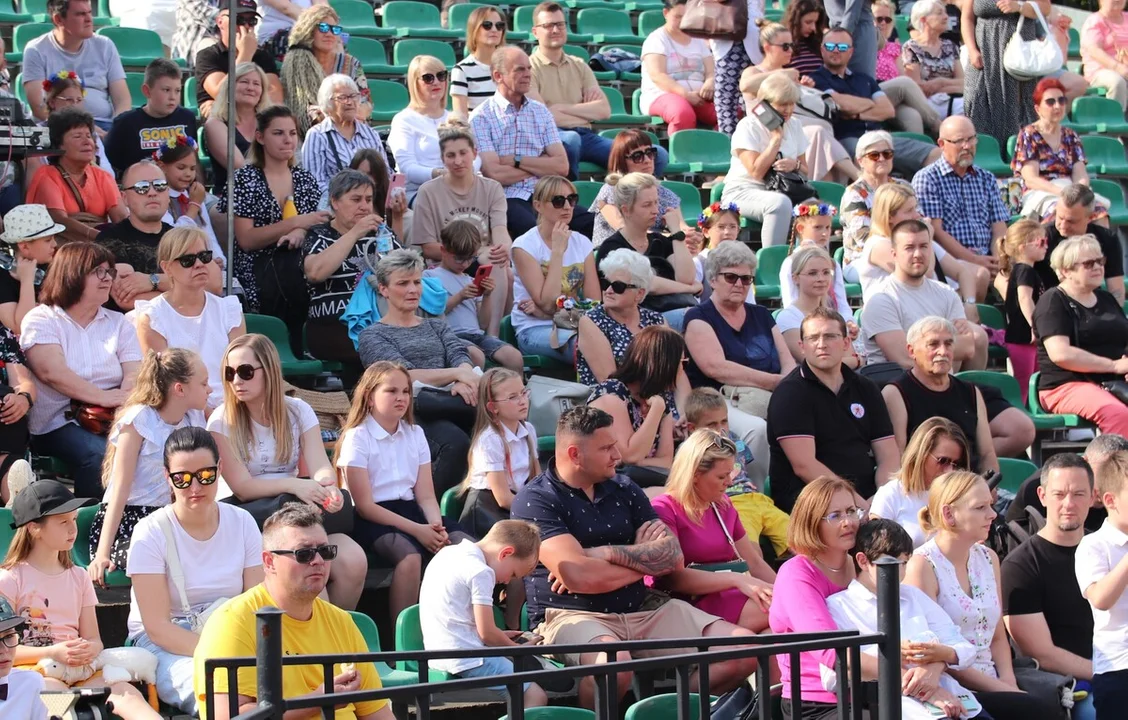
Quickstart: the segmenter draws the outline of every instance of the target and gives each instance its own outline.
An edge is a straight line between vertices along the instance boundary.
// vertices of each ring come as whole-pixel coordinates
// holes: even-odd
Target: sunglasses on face
[[[658,154],[658,149],[652,146],[645,148],[636,150],[632,152],[627,156],[630,161],[636,163],[641,163],[647,158],[653,160],[657,158]]]
[[[106,267],[98,266],[91,272],[101,281],[108,279],[112,280],[115,279],[118,273],[116,267]]]
[[[1103,256],[1098,258],[1095,258],[1078,262],[1074,267],[1081,267],[1088,271],[1098,267],[1102,268],[1105,267],[1106,260]]]
[[[1065,107],[1066,103],[1066,99],[1063,97],[1048,97],[1043,99],[1043,101],[1046,105],[1050,107],[1054,107],[1059,105]]]
[[[894,150],[883,150],[881,151],[871,151],[864,154],[863,156],[869,160],[875,162],[879,160],[891,160],[894,156]]]
[[[484,30],[488,31],[496,29],[499,31],[505,30],[505,25],[503,21],[487,21],[482,22],[480,26]]]
[[[239,26],[255,27],[258,23],[258,18],[253,15],[238,15],[236,21],[237,28]]]
[[[314,547],[306,547],[293,550],[269,550],[273,555],[290,555],[298,563],[304,565],[311,563],[315,556],[320,556],[323,560],[328,561],[332,560],[337,556],[338,546],[334,544],[327,544]]]
[[[944,456],[938,456],[930,453],[930,455],[939,466],[947,468],[960,468],[963,464],[959,458],[951,458]]]
[[[326,22],[320,22],[317,27],[318,30],[323,33],[331,33],[336,36],[342,35],[342,26],[338,25],[332,25]]]
[[[573,193],[566,196],[562,195],[553,196],[550,201],[551,205],[556,209],[563,209],[566,202],[569,207],[575,207],[578,202],[579,198],[578,194]]]
[[[213,251],[207,250],[192,254],[185,254],[174,259],[179,263],[182,268],[188,269],[194,266],[197,261],[205,265],[212,262],[214,255]]]
[[[845,52],[851,49],[851,45],[848,43],[835,43],[827,42],[823,44],[824,49],[830,52]]]
[[[241,364],[236,367],[226,366],[224,369],[224,377],[227,382],[233,382],[236,376],[246,381],[252,380],[256,372],[262,366],[255,366],[248,364]]]
[[[428,85],[432,84],[436,82],[441,83],[446,82],[448,77],[448,72],[444,70],[437,73],[426,73],[421,76],[421,80]]]
[[[608,281],[605,279],[601,279],[600,284],[603,291],[605,292],[609,289],[615,293],[620,295],[624,293],[628,290],[634,290],[639,289],[639,286],[634,284],[628,283],[621,281]]]
[[[749,274],[741,274],[730,272],[723,272],[719,275],[728,283],[735,286],[739,285],[750,286],[753,281],[753,275]]]
[[[794,47],[794,42],[783,42],[785,43],[773,44],[774,47],[777,47],[786,52],[791,52]]]
[[[166,192],[169,186],[167,181],[161,180],[155,180],[153,181],[140,181],[132,185],[125,188],[133,191],[139,195],[147,195],[151,189],[159,193]]]
[[[874,19],[875,23],[880,24],[889,24],[893,22],[893,18],[885,16],[875,16]]]
[[[189,488],[194,480],[201,486],[214,484],[218,478],[218,466],[205,467],[195,472],[189,471],[170,472],[169,477],[174,488],[183,490]]]

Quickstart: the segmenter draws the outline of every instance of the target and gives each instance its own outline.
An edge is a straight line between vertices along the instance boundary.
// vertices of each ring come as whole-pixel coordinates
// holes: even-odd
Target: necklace
[[[845,560],[838,568],[831,567],[815,556],[814,561],[827,570],[834,573],[841,573],[845,568],[846,564]]]

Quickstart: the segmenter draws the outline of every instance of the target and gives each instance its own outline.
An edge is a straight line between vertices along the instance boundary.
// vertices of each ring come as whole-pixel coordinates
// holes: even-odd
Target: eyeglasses
[[[422,83],[429,85],[437,82],[440,83],[446,82],[448,78],[448,72],[444,70],[437,73],[426,73],[421,76]]]
[[[14,631],[3,636],[0,640],[3,644],[5,646],[9,648],[16,648],[20,643],[20,635]]]
[[[1065,107],[1066,103],[1066,99],[1063,97],[1050,97],[1042,99],[1046,105],[1050,107],[1054,107],[1058,105]]]
[[[116,267],[106,267],[100,266],[93,269],[92,273],[101,281],[108,279],[112,280],[116,278],[118,272]]]
[[[248,364],[241,364],[236,367],[226,366],[224,369],[224,377],[227,382],[233,382],[236,376],[246,381],[252,380],[256,372],[262,366],[255,366]]]
[[[730,272],[723,272],[718,274],[728,283],[735,286],[738,285],[749,286],[753,283],[754,276],[750,274],[741,274]]]
[[[332,25],[326,22],[322,22],[317,25],[318,30],[323,33],[331,33],[336,36],[341,35],[343,30],[341,25]]]
[[[558,22],[543,23],[534,27],[539,27],[549,31],[555,31],[564,29],[567,24],[563,21],[556,21]]]
[[[768,43],[771,45],[779,48],[786,52],[791,52],[795,45],[793,42],[778,43],[780,44]]]
[[[652,146],[645,148],[636,150],[627,155],[627,157],[631,162],[640,163],[648,158],[652,160],[656,159],[658,155],[658,149]]]
[[[862,520],[865,516],[865,510],[857,507],[852,507],[842,511],[834,511],[826,515],[823,519],[832,524],[839,524],[845,522]]]
[[[963,464],[961,460],[957,458],[951,458],[944,456],[939,456],[929,453],[935,462],[942,467],[951,468],[959,468],[963,466]]]
[[[530,389],[526,388],[516,394],[506,398],[495,400],[495,402],[516,402],[528,399],[531,394]]]
[[[174,488],[183,490],[189,488],[194,480],[201,486],[213,485],[218,478],[218,466],[210,466],[194,472],[190,471],[169,472],[169,478]]]
[[[556,209],[563,209],[566,202],[569,207],[575,207],[578,202],[579,198],[578,194],[573,193],[566,196],[562,195],[553,196],[550,201],[551,205]]]
[[[848,43],[835,43],[827,42],[823,44],[824,49],[830,52],[845,52],[851,49],[852,46]]]
[[[874,19],[875,23],[880,24],[889,24],[893,22],[893,18],[890,16],[875,16]]]
[[[485,30],[488,31],[495,29],[503,31],[507,28],[503,21],[488,21],[481,21],[480,27]]]
[[[1104,268],[1106,264],[1106,260],[1103,256],[1096,258],[1077,262],[1073,267],[1077,267],[1079,266],[1087,270],[1091,270],[1098,267]]]
[[[306,565],[312,562],[315,556],[319,556],[326,561],[331,561],[337,556],[338,550],[338,546],[334,544],[327,544],[314,547],[305,547],[293,550],[270,550],[269,552],[275,555],[290,555],[299,564]]]
[[[236,25],[237,27],[241,26],[254,27],[258,25],[259,20],[256,16],[248,14],[245,15],[239,14],[236,19]]]
[[[978,137],[974,135],[963,138],[948,139],[942,138],[940,139],[945,143],[961,146],[968,146],[976,144],[978,141]]]
[[[55,104],[70,105],[76,105],[83,102],[84,98],[80,96],[78,97],[67,97],[60,95],[54,99]]]
[[[842,340],[844,336],[840,333],[825,333],[820,335],[812,335],[801,338],[803,343],[816,344],[820,342],[832,343],[837,342]]]
[[[891,160],[894,156],[894,150],[883,150],[881,151],[869,151],[862,156],[873,162],[876,162],[880,160]]]
[[[601,288],[605,292],[610,289],[616,294],[620,295],[624,293],[628,290],[638,290],[640,286],[633,284],[620,281],[610,281],[600,278],[600,284]]]
[[[212,262],[214,255],[213,251],[207,250],[192,254],[185,254],[174,259],[179,263],[182,268],[188,269],[194,266],[197,261],[205,265]]]
[[[361,96],[359,93],[350,93],[352,94],[340,95],[335,95],[334,100],[339,104],[351,103],[358,101]]]
[[[123,189],[131,190],[140,195],[147,195],[151,189],[159,193],[166,192],[169,186],[167,181],[161,180],[156,180],[152,181],[140,181]]]

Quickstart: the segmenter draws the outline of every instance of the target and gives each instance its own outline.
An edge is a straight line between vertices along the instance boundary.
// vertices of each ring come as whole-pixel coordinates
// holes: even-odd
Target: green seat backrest
[[[720,202],[723,195],[724,187],[724,181],[717,181],[711,189],[709,200],[710,204]]]
[[[902,44],[906,42],[909,38],[910,24],[910,15],[896,15],[894,18],[895,27],[898,33],[898,36]]]
[[[198,82],[194,75],[187,78],[184,84],[182,103],[185,108],[191,110],[198,110],[197,96]]]
[[[1094,179],[1090,181],[1090,186],[1094,193],[1101,195],[1110,200],[1115,208],[1122,208],[1126,205],[1124,190],[1120,183],[1114,181],[1102,179]]]
[[[77,526],[77,536],[71,551],[72,559],[76,565],[83,567],[89,566],[91,560],[90,547],[90,537],[94,518],[100,506],[94,505],[79,509],[76,522]]]
[[[6,557],[11,544],[14,538],[15,531],[11,526],[13,519],[12,511],[7,508],[0,508],[0,551],[3,551],[1,557]]]
[[[603,186],[603,183],[592,181],[578,181],[573,183],[577,193],[580,197],[578,205],[589,209]]]
[[[841,212],[842,198],[846,188],[839,183],[827,181],[811,181],[810,183],[817,193],[819,199],[824,203],[832,205]]]
[[[955,374],[958,378],[965,381],[998,389],[1006,400],[1016,407],[1023,408],[1019,385],[1017,379],[1013,376],[1003,372],[981,371],[965,371]]]
[[[499,339],[515,347],[517,344],[515,332],[513,328],[511,316],[507,315],[502,318],[499,329]],[[582,204],[582,194],[580,204]]]
[[[914,139],[930,145],[935,145],[935,141],[927,135],[920,133],[901,131],[891,133],[895,137],[900,137],[910,139]]]
[[[991,135],[979,133],[976,151],[976,158],[985,157],[991,157],[997,160],[1005,160],[1001,153],[1001,148],[997,139]]]
[[[1073,100],[1071,119],[1074,123],[1083,124],[1094,124],[1098,123],[1119,124],[1124,124],[1124,114],[1116,100],[1094,96],[1083,96]]]
[[[347,48],[348,53],[364,64],[387,64],[387,57],[385,47],[379,40],[357,36],[350,38]]]
[[[1068,36],[1069,40],[1068,47],[1068,57],[1080,57],[1080,34],[1078,29],[1074,27],[1070,27],[1068,30]]]
[[[673,692],[649,697],[634,703],[626,711],[625,720],[678,720],[678,696]],[[691,693],[689,699],[689,717],[685,720],[697,720],[700,716],[700,705],[698,693]]]
[[[364,0],[331,0],[330,4],[338,16],[340,23],[345,26],[376,27],[375,19],[372,5]]]
[[[396,649],[398,652],[424,650],[423,639],[420,623],[420,612],[419,605],[417,604],[404,609],[396,619],[395,630]],[[418,663],[414,661],[397,661],[398,670],[418,671]]]
[[[665,19],[662,10],[646,10],[639,14],[638,19],[638,35],[641,37],[646,37],[656,30],[662,27],[665,23]]]
[[[443,517],[447,518],[456,519],[460,517],[463,507],[464,501],[461,485],[456,485],[443,493],[440,502],[440,511]]]
[[[1017,142],[1017,135],[1012,135],[1008,137],[1007,146],[1007,154],[1006,156],[1008,159],[1013,158]]]
[[[286,326],[282,320],[272,316],[246,313],[245,318],[247,332],[261,334],[265,336],[273,342],[277,349],[282,363],[297,362],[297,358],[293,355]]]
[[[731,153],[731,146],[729,137],[723,133],[701,129],[686,129],[671,135],[669,139],[669,154],[671,162],[719,162],[728,160]]]
[[[28,42],[52,31],[53,27],[53,23],[26,23],[15,27],[13,31],[13,52],[23,52]]]
[[[524,709],[524,720],[596,720],[596,716],[593,711],[582,708],[559,706],[544,706]],[[498,720],[508,720],[508,716],[503,716]]]
[[[629,128],[614,128],[599,132],[600,136],[613,140],[615,138],[621,133]],[[653,132],[646,130],[648,131],[643,131],[650,139],[652,144],[656,147],[660,146],[660,140]]]
[[[695,185],[689,183],[677,181],[662,181],[663,186],[677,194],[681,202],[681,210],[683,218],[688,222],[692,223],[701,212],[702,206],[700,191]]]
[[[442,29],[439,7],[428,3],[418,2],[413,0],[393,0],[383,5],[383,26],[387,27],[415,29]]]
[[[528,33],[532,32],[534,24],[534,17],[533,12],[536,6],[526,5],[517,8],[513,14],[512,28],[515,32]]]
[[[993,305],[977,304],[977,308],[981,323],[992,329],[1005,329],[1006,325],[1005,319],[1001,311]]]
[[[20,3],[20,12],[33,15],[47,15],[47,4],[46,0],[22,0]],[[8,5],[6,4],[3,9],[7,10]],[[10,2],[10,3],[14,8],[14,2]]]
[[[147,102],[142,89],[144,82],[144,73],[134,72],[126,72],[126,78],[127,86],[131,95],[132,108],[136,108],[142,106]]]
[[[409,101],[409,93],[403,84],[387,80],[368,80],[374,111],[388,111],[397,112],[405,107]]]
[[[619,114],[626,114],[626,111],[624,98],[620,90],[616,88],[606,87],[600,87],[607,99],[610,107],[610,111],[612,115]]]
[[[23,85],[22,78],[22,73],[17,73],[11,84],[15,96],[22,102],[26,103],[27,101],[26,92]]]
[[[1033,463],[1027,460],[1010,458],[998,458],[1003,479],[998,487],[1016,493],[1023,482],[1037,471],[1038,467]]]
[[[160,35],[151,30],[140,28],[108,26],[98,29],[98,34],[110,38],[121,55],[133,58],[140,57],[163,57],[164,53]]]
[[[467,24],[470,16],[474,10],[485,5],[478,3],[471,3],[467,2],[451,6],[448,11],[447,22],[447,27],[451,29],[463,29],[467,28]]]
[[[1123,166],[1126,162],[1124,145],[1116,138],[1097,135],[1082,135],[1081,140],[1090,166],[1106,164],[1116,166]]]
[[[634,35],[629,14],[620,10],[614,10],[603,8],[585,8],[578,12],[576,21],[577,31],[581,34],[629,35]]]
[[[567,44],[563,47],[565,54],[579,58],[586,63],[590,62],[590,53],[583,47],[576,45]]]
[[[393,64],[398,65],[408,65],[414,57],[421,55],[428,55],[436,57],[448,68],[453,67],[457,62],[453,48],[451,44],[437,40],[410,38],[397,41],[393,47]]]
[[[780,272],[783,262],[787,257],[789,248],[783,245],[761,247],[756,253],[757,259],[756,281],[757,285],[778,285]]]

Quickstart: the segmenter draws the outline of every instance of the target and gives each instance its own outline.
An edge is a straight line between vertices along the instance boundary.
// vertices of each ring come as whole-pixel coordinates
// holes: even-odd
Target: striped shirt
[[[499,93],[484,101],[471,115],[471,125],[479,145],[479,153],[492,152],[499,156],[519,155],[525,157],[540,157],[550,146],[562,144],[552,114],[544,104],[526,97],[520,109],[514,106]],[[534,176],[504,187],[506,197],[528,200],[532,195],[538,178]]]
[[[953,168],[943,157],[922,169],[914,176],[912,183],[917,196],[921,214],[930,218],[942,218],[943,230],[951,235],[962,245],[979,255],[990,255],[994,223],[1008,221],[1010,216],[1002,202],[1001,196],[995,176],[974,164],[963,176],[956,174]]]
[[[142,361],[142,354],[134,327],[122,313],[100,308],[95,317],[85,328],[80,326],[61,307],[38,305],[28,312],[21,325],[20,346],[25,353],[35,345],[59,345],[64,356],[66,366],[78,376],[102,390],[119,389],[123,379],[122,363]],[[64,414],[72,400],[33,375],[38,399],[29,413],[29,429],[33,435],[41,435],[62,427],[67,421]]]
[[[377,131],[366,123],[358,120],[354,123],[355,131],[351,139],[347,139],[334,127],[331,119],[327,118],[308,130],[301,152],[301,164],[316,180],[320,189],[325,192],[330,180],[343,169],[347,169],[357,150],[364,148],[375,148],[387,164],[387,158],[385,148]]]
[[[496,92],[496,85],[493,80],[489,66],[479,62],[472,54],[455,65],[451,72],[450,87],[450,95],[455,96],[466,96],[468,100],[468,109],[472,111],[489,98]]]

